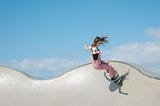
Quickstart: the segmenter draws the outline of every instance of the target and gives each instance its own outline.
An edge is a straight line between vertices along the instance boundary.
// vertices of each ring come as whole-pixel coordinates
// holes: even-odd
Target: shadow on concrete
[[[129,74],[129,72],[130,69],[127,70],[129,71],[124,74],[120,76],[121,80],[117,83],[111,81],[109,77],[108,77],[106,72],[104,72],[104,76],[107,80],[111,82],[109,86],[109,90],[112,92],[116,91],[118,88],[119,93],[124,95],[128,95],[128,93],[123,92],[121,89],[121,88],[123,85],[123,81],[126,80],[126,79]]]

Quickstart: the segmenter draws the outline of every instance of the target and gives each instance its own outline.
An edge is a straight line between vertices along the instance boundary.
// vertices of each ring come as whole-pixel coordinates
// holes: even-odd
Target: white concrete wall
[[[102,71],[97,70],[93,69],[91,64],[86,65],[76,68],[60,77],[54,79],[48,80],[35,80],[15,70],[4,67],[0,67],[0,106],[108,106],[160,106],[160,100],[159,102],[160,94],[160,79],[151,78],[143,74],[145,70],[139,70],[131,65],[123,63],[117,62],[110,62],[115,68],[119,73],[121,75],[123,75],[130,69],[129,73],[124,81],[122,86],[116,86],[115,84],[108,81],[105,76],[106,74]]]

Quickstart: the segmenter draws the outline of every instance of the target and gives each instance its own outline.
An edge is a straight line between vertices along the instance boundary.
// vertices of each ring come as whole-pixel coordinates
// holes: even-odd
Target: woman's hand
[[[91,48],[91,47],[85,44],[84,47],[86,50],[90,50]]]

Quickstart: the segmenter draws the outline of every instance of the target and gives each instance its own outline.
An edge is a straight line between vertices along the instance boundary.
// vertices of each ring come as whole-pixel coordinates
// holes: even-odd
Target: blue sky
[[[110,59],[119,60],[136,63],[152,70],[158,70],[160,64],[155,63],[157,63],[160,58],[160,48],[159,50],[160,42],[160,0],[140,0],[142,1],[134,0],[83,0],[79,1],[71,0],[9,0],[0,0],[0,64],[3,65],[8,66],[27,72],[34,76],[39,78],[43,77],[51,77],[55,76],[60,73],[65,72],[71,68],[90,61],[90,53],[83,49],[83,44],[91,44],[95,36],[100,36],[104,34],[108,33],[110,42],[109,45],[101,47],[104,59]],[[153,61],[144,62],[144,58],[146,58]],[[148,67],[150,63],[151,67]],[[156,65],[153,68],[153,64]],[[153,49],[152,51],[150,47]]]

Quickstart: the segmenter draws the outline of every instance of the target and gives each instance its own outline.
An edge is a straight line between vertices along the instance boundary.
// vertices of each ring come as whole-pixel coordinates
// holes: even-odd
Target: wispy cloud
[[[137,64],[147,69],[154,71],[159,71],[160,73],[160,42],[149,42],[145,43],[136,43],[124,45],[117,47],[113,48],[105,53],[106,55],[104,56],[109,58],[107,59],[117,60],[133,63]]]
[[[65,73],[63,72],[70,71],[68,70],[79,65],[83,63],[82,62],[77,60],[69,59],[71,60],[65,59],[48,58],[44,58],[46,59],[32,59],[16,60],[11,60],[4,63],[3,64],[11,67],[14,68],[18,69],[31,75],[37,78],[41,78],[43,79],[51,77],[55,77],[60,74]]]
[[[158,37],[160,37],[160,28],[150,28],[144,31],[144,32],[151,36]]]

